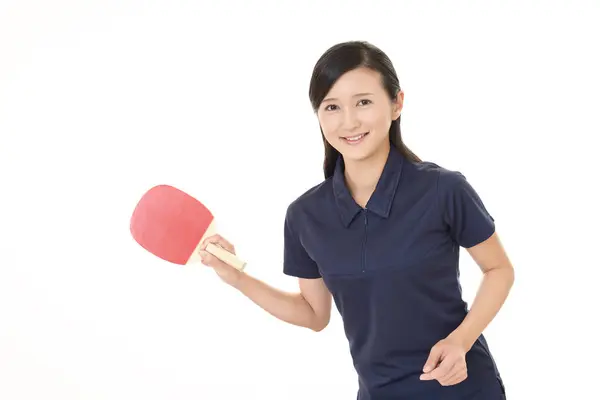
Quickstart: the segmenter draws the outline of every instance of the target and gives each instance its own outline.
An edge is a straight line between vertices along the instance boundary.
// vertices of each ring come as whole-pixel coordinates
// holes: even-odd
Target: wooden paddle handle
[[[212,243],[208,243],[206,249],[210,253],[222,261],[239,270],[243,271],[246,265],[246,262],[242,260],[235,255],[231,253],[223,248]]]

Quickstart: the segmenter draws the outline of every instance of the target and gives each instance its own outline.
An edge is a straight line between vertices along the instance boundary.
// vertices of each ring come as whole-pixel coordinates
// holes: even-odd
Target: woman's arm
[[[209,253],[205,251],[206,244],[211,243],[218,245],[235,254],[234,246],[221,236],[215,235],[206,239],[201,247],[200,255],[204,264],[213,268],[222,280],[238,290],[252,301],[270,314],[283,321],[295,325],[308,328],[317,332],[322,330],[329,324],[331,309],[331,295],[324,283],[322,278],[314,279],[299,279],[299,292],[286,292],[271,286],[260,280],[236,269],[224,263]]]
[[[499,236],[495,232],[490,238],[483,242],[467,249],[472,258],[478,265],[484,274],[482,282],[474,299],[470,310],[466,317],[456,330],[450,335],[462,343],[466,351],[470,349],[479,336],[497,314],[508,296],[514,281],[514,269],[500,242]]]
[[[322,330],[329,324],[331,308],[331,296],[322,279],[299,279],[300,292],[294,293],[286,292],[273,287],[245,273],[240,273],[239,279],[232,285],[256,304],[280,320],[299,326],[311,329],[317,332]]]
[[[433,347],[425,364],[421,379],[426,380],[437,379],[443,386],[454,385],[467,378],[468,373],[465,356],[482,332],[496,315],[506,299],[514,281],[514,273],[513,268],[500,242],[498,236],[495,232],[489,239],[467,249],[484,274],[482,282],[468,314],[459,326],[447,337],[441,340]]]

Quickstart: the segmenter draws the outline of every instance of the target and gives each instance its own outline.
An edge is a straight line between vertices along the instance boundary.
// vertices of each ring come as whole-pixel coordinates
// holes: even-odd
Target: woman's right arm
[[[324,329],[329,324],[331,309],[331,295],[324,283],[322,278],[314,279],[299,279],[299,292],[286,292],[271,286],[264,282],[232,267],[205,251],[206,244],[211,243],[218,245],[235,254],[234,246],[222,237],[218,235],[213,235],[205,240],[201,247],[200,255],[204,264],[213,268],[222,280],[238,290],[256,304],[269,313],[279,319],[294,325],[305,327],[318,332]]]

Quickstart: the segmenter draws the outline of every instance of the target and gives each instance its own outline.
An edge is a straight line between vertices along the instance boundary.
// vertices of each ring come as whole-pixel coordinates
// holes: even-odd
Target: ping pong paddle
[[[130,231],[133,237],[139,245],[159,258],[178,265],[186,265],[201,261],[198,251],[205,238],[216,233],[216,226],[213,214],[204,204],[190,195],[170,185],[157,185],[148,190],[141,198],[133,211],[130,222]],[[210,242],[206,247],[207,251],[224,262],[242,271],[245,267],[246,263],[235,255],[221,247]]]

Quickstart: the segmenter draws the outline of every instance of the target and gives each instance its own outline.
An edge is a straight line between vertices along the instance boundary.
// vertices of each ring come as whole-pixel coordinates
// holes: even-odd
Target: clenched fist
[[[235,254],[235,250],[234,245],[219,235],[215,234],[206,238],[202,243],[199,249],[199,254],[203,264],[213,268],[213,269],[223,281],[230,285],[234,286],[239,280],[243,272],[242,272],[222,261],[218,258],[206,251],[206,248],[209,243],[219,246],[233,254]]]
[[[446,386],[454,385],[459,383],[466,379],[468,375],[466,362],[465,358],[466,352],[462,344],[455,340],[447,338],[440,341],[431,349],[430,354],[424,366],[423,373],[420,378],[422,380],[437,380],[441,385]]]

